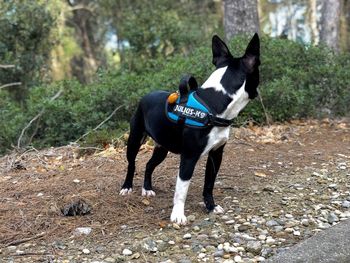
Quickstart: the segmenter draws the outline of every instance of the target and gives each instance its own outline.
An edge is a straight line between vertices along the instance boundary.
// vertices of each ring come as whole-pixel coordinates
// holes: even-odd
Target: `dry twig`
[[[114,115],[118,110],[124,106],[125,105],[121,105],[117,107],[116,107],[112,113],[105,119],[92,130],[89,131],[84,134],[78,138],[75,142],[76,143],[81,140],[81,139],[85,137],[93,131],[96,131],[98,129]]]
[[[47,232],[43,232],[41,233],[40,233],[28,238],[25,238],[13,241],[5,245],[5,247],[11,246],[15,246],[32,240],[35,239],[37,239],[43,237],[46,233]]]
[[[12,83],[5,84],[1,86],[0,85],[0,89],[1,89],[13,86],[17,86],[23,84],[20,82],[16,82]]]
[[[40,117],[45,112],[45,108],[43,108],[31,121],[27,124],[21,132],[20,136],[17,143],[17,148],[19,149],[21,145],[22,137],[23,137],[26,130],[30,127],[32,123]],[[59,90],[49,101],[51,102],[59,97],[63,91],[64,90]]]

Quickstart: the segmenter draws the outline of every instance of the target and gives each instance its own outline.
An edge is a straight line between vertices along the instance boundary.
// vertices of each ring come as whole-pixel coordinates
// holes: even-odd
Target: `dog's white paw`
[[[220,214],[224,213],[224,209],[219,205],[216,205],[213,211],[214,214]]]
[[[147,197],[151,196],[155,196],[156,195],[154,191],[152,190],[147,190],[143,188],[142,189],[142,196],[147,196]]]
[[[132,188],[124,188],[120,190],[119,195],[127,195],[132,193]]]
[[[173,222],[180,225],[185,225],[187,223],[187,219],[185,215],[184,214],[184,209],[176,206],[174,206],[171,216],[171,222]]]

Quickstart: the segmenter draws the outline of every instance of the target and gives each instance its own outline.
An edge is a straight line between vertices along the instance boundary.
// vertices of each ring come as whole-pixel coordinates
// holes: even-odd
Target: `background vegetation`
[[[74,1],[53,0],[48,6],[46,1],[28,1],[12,0],[0,2],[0,65],[0,147],[1,154],[17,146],[31,145],[38,147],[63,145],[77,140],[85,133],[92,132],[81,141],[87,144],[103,144],[119,138],[128,128],[128,121],[140,97],[149,91],[157,89],[176,90],[180,77],[186,73],[192,73],[201,84],[213,69],[211,62],[210,38],[214,32],[223,35],[221,1],[172,1],[158,0],[150,2],[145,0],[131,1]],[[261,93],[269,119],[276,121],[285,121],[295,118],[318,117],[331,117],[348,115],[350,108],[350,77],[350,55],[344,43],[342,52],[335,52],[322,45],[314,45],[303,40],[288,40],[285,35],[274,38],[267,36],[262,37]],[[237,120],[239,124],[248,120],[258,123],[266,123],[266,116],[258,99],[247,107]],[[236,36],[229,42],[231,49],[236,56],[242,55],[249,39],[244,36]],[[111,117],[96,131],[90,132],[107,117]],[[306,1],[296,1],[300,8]],[[268,0],[264,8],[272,4]],[[267,25],[264,16],[262,24]],[[8,83],[15,85],[6,87]]]

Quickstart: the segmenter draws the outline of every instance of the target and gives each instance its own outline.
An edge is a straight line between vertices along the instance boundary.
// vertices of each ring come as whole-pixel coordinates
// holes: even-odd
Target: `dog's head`
[[[248,93],[249,99],[254,99],[258,94],[257,90],[259,82],[260,49],[260,42],[258,34],[255,34],[248,45],[244,55],[238,58],[233,57],[226,44],[216,35],[213,36],[212,41],[213,64],[215,65],[217,70],[226,69],[221,76],[220,82],[222,86],[229,94],[233,94],[245,83],[245,91]]]

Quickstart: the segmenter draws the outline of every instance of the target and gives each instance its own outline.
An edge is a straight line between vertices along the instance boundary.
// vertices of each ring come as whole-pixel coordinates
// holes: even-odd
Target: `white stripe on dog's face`
[[[202,86],[202,88],[206,89],[207,88],[212,88],[219,92],[221,91],[222,93],[227,94],[227,92],[221,83],[221,80],[226,71],[227,67],[228,66],[217,69],[213,72],[210,76],[204,83]]]
[[[237,90],[235,94],[231,95],[232,101],[228,106],[226,110],[221,114],[220,113],[219,117],[228,119],[232,119],[236,117],[242,109],[246,106],[250,99],[248,94],[245,89],[245,87],[246,81],[244,81],[243,85]]]
[[[177,178],[175,191],[174,200],[174,204],[171,216],[171,221],[176,223],[179,224],[186,224],[187,220],[186,216],[184,214],[184,207],[187,195],[188,189],[190,184],[190,180],[186,181],[182,180],[178,174]]]

